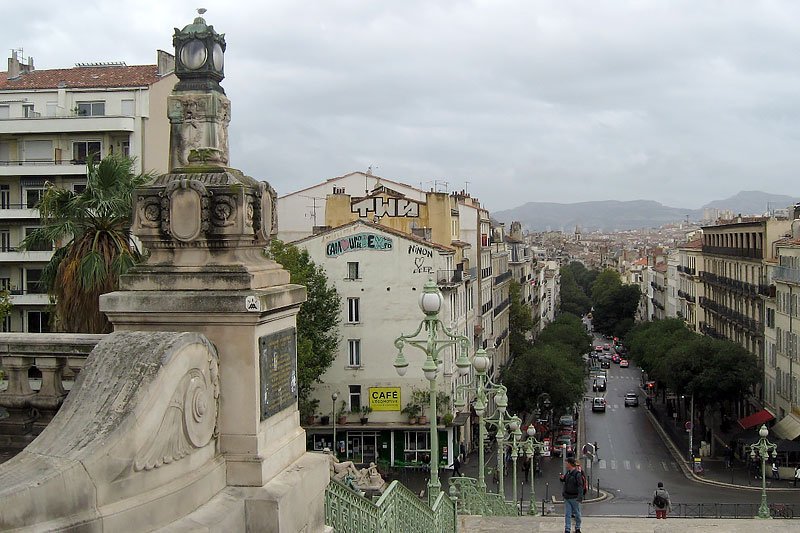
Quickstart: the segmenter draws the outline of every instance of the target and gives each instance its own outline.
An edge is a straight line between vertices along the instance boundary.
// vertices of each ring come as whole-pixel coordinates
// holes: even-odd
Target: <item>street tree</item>
[[[41,226],[35,229],[22,241],[21,248],[28,250],[58,245],[51,259],[43,270],[41,283],[55,301],[51,327],[58,332],[106,333],[111,331],[111,324],[99,310],[99,296],[117,289],[119,277],[140,260],[141,255],[131,239],[132,198],[134,190],[148,181],[152,175],[135,173],[133,159],[111,154],[98,163],[91,160],[87,161],[87,181],[85,190],[77,192],[48,183],[38,206],[41,218]]]
[[[560,308],[562,312],[566,312],[574,314],[578,316],[582,316],[589,312],[591,308],[591,301],[581,286],[577,282],[575,271],[578,266],[585,269],[582,264],[575,262],[561,269],[561,274],[560,279],[561,283],[559,292],[561,301]]]
[[[341,298],[335,287],[329,284],[324,268],[314,263],[306,250],[302,250],[293,245],[274,239],[270,244],[268,251],[269,257],[282,265],[290,274],[291,283],[303,285],[307,288],[307,301],[301,305],[297,318],[298,397],[302,420],[314,414],[319,402],[310,397],[315,383],[321,382],[321,376],[332,365],[338,351]]]
[[[512,358],[518,354],[523,353],[531,346],[532,332],[533,326],[532,311],[530,307],[522,301],[521,294],[521,285],[515,280],[511,280],[509,288],[510,307],[509,312],[509,348]]]

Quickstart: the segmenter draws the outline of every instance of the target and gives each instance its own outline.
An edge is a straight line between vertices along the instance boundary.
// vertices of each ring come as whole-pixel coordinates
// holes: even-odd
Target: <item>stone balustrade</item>
[[[23,447],[44,429],[58,410],[67,394],[64,385],[65,372],[73,381],[82,368],[89,353],[104,336],[87,334],[19,333],[0,333],[0,366],[3,370],[7,384],[5,390],[0,390],[0,405],[9,415],[0,419],[0,443],[13,447]],[[30,373],[33,368],[41,374],[41,384],[37,392],[31,385]]]

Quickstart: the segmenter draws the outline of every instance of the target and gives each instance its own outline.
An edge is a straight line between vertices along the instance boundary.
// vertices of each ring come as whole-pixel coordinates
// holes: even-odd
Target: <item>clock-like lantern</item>
[[[218,34],[211,25],[207,25],[202,16],[207,10],[201,7],[193,23],[186,26],[181,30],[176,27],[173,39],[176,60],[175,73],[180,80],[174,89],[178,91],[197,91],[214,90],[225,94],[219,83],[224,77],[224,54],[226,47],[224,34]]]

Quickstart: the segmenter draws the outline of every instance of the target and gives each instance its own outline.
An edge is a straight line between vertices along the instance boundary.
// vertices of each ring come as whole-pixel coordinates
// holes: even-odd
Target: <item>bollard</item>
[[[596,482],[597,497],[601,496],[600,495],[599,480],[599,477]]]

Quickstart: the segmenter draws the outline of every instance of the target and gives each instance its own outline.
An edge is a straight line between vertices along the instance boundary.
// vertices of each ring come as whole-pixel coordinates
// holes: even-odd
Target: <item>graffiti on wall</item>
[[[388,216],[391,217],[419,217],[419,203],[403,198],[392,198],[372,197],[359,200],[351,205],[351,212],[356,213],[361,217],[368,217],[370,213],[380,217]]]
[[[328,257],[335,257],[356,250],[366,250],[385,251],[393,249],[393,243],[391,238],[376,234],[370,233],[360,233],[351,236],[340,238],[328,243],[326,247],[326,253]]]

